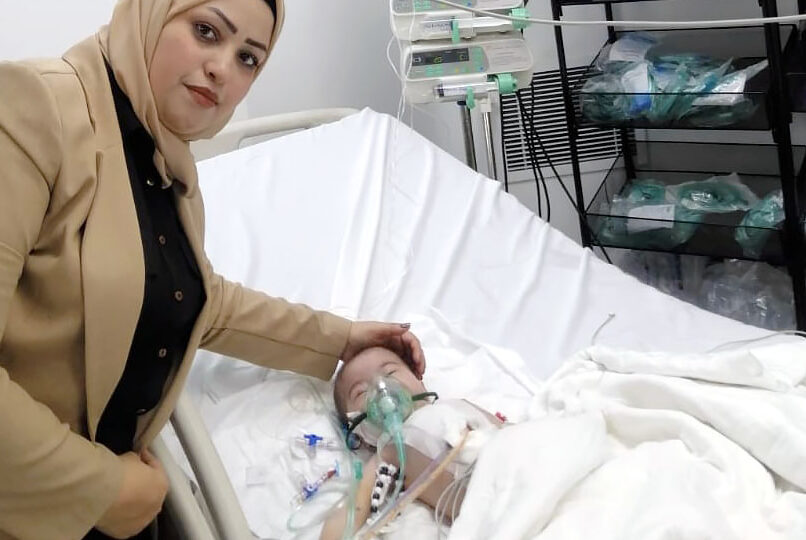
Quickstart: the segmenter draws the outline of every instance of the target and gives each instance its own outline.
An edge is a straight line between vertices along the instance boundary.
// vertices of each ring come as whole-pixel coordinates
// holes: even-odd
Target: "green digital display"
[[[468,48],[458,48],[439,51],[432,51],[412,54],[412,67],[437,65],[466,62],[470,60]]]

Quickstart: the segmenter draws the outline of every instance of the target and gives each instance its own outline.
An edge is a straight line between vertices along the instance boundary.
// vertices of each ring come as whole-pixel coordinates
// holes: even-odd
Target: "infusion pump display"
[[[412,44],[404,50],[402,61],[407,70],[407,79],[411,81],[433,79],[443,79],[447,77],[464,77],[474,75],[492,75],[500,73],[513,73],[531,70],[533,61],[531,53],[521,36],[517,35],[499,35],[480,38],[465,46],[458,46],[441,42],[424,42]]]
[[[449,49],[442,51],[414,53],[412,56],[412,66],[425,66],[460,63],[467,62],[470,60],[470,48],[463,48]]]
[[[435,50],[411,51],[410,56],[410,68],[408,74],[408,79],[423,79],[453,75],[464,75],[480,73],[486,73],[489,69],[490,63],[482,47],[476,46],[469,47],[445,48]]]
[[[455,8],[430,0],[393,0],[392,8],[394,13],[399,14],[409,14],[413,11],[417,12],[430,11],[435,11],[454,10]],[[523,0],[454,0],[455,3],[468,7],[484,10],[489,10],[512,9],[522,6]]]

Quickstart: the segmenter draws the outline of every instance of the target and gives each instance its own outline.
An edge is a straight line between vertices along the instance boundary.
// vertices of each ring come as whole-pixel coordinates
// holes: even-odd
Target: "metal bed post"
[[[577,140],[577,130],[575,118],[575,109],[568,75],[562,31],[562,27],[556,25],[554,29],[556,45],[558,52],[558,64],[563,90],[568,130],[569,151],[574,181],[576,204],[580,226],[581,243],[585,247],[590,247],[592,243],[590,231],[585,219],[585,203],[578,157]],[[560,20],[562,16],[562,9],[558,0],[551,0],[553,20]]]
[[[199,483],[200,496],[209,510],[213,525],[209,523],[190,488],[189,479],[177,465],[161,437],[157,437],[151,447],[164,466],[170,485],[169,495],[166,500],[166,508],[175,519],[178,530],[189,540],[255,540],[234,490],[202,419],[188,395],[183,391],[178,399],[171,420],[177,436]],[[358,112],[351,108],[336,108],[305,111],[243,121],[228,125],[213,140],[194,143],[192,150],[197,160],[236,150],[249,138],[310,128],[338,120]]]
[[[181,442],[198,482],[214,523],[222,538],[226,540],[250,540],[254,539],[231,483],[199,413],[184,391],[178,399],[172,418],[172,423]]]
[[[189,480],[181,469],[176,463],[160,435],[151,445],[151,450],[161,463],[168,479],[170,488],[165,501],[165,508],[173,520],[182,539],[195,540],[217,540],[218,536],[213,532],[191,489]]]
[[[466,164],[471,168],[478,171],[477,161],[475,149],[471,114],[470,110],[466,105],[466,101],[458,101],[457,104],[459,106],[462,120],[463,136],[466,160]]]
[[[492,129],[490,103],[482,104],[483,109],[482,112],[488,163],[488,170],[490,178],[498,180],[498,176]],[[490,100],[489,96],[486,100]]]
[[[765,38],[771,78],[771,97],[769,104],[773,113],[773,139],[777,147],[785,214],[784,224],[786,261],[793,286],[797,329],[806,330],[806,275],[803,256],[804,238],[799,218],[800,214],[797,185],[795,179],[790,129],[791,116],[786,81],[782,59],[780,28],[777,23],[764,24]],[[760,0],[763,17],[774,17],[778,14],[776,0]]]
[[[622,153],[626,172],[629,179],[634,180],[636,175],[632,152],[632,146],[630,143],[629,132],[629,128],[619,128],[619,133],[621,141]],[[606,20],[610,21],[614,20],[612,3],[605,3],[605,10]],[[617,38],[614,26],[608,26],[608,43],[614,43]]]

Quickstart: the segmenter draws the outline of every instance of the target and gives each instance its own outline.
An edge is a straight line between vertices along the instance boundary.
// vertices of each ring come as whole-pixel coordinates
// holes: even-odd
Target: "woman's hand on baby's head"
[[[361,321],[352,323],[348,340],[342,355],[342,361],[348,362],[363,350],[372,347],[384,347],[394,352],[407,363],[418,378],[422,379],[425,369],[425,359],[419,339],[411,332],[409,323],[403,324],[376,322],[365,322]]]

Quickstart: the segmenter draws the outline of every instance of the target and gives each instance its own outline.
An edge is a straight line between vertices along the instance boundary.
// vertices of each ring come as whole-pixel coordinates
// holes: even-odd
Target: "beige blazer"
[[[23,63],[0,63],[0,540],[10,538],[50,540],[79,538],[94,525],[117,494],[121,474],[116,456],[93,441],[99,419],[122,374],[142,304],[144,284],[143,251],[114,104],[103,60],[92,38],[76,46],[61,59]],[[184,358],[169,379],[158,407],[139,421],[135,444],[138,449],[149,444],[169,418],[198,346],[276,369],[286,369],[327,379],[331,375],[349,334],[350,321],[244,288],[215,275],[203,251],[204,212],[199,189],[190,198],[176,192],[178,212],[202,272],[207,300],[193,329]]]

